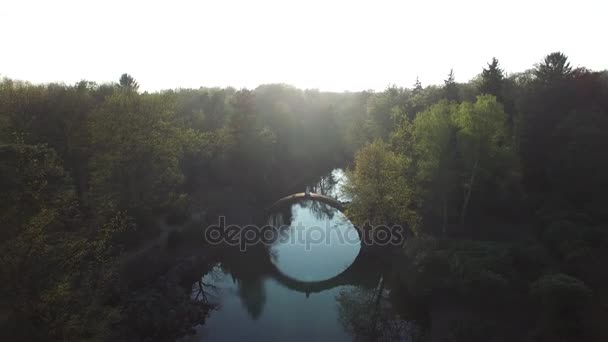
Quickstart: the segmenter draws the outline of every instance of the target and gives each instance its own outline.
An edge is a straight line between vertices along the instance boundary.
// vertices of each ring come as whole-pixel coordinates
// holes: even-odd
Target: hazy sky
[[[492,56],[496,56],[508,72],[522,71],[531,67],[547,53],[558,50],[568,54],[573,65],[602,70],[608,68],[608,1],[509,0],[491,2],[487,0],[419,1],[291,1],[287,0],[131,1],[0,0],[0,75],[35,82],[61,81],[71,83],[84,79],[96,81],[115,81],[124,71],[132,74],[145,90],[182,87],[217,86],[253,87],[265,83],[288,83],[300,87],[334,91],[374,89],[381,90],[390,84],[411,86],[418,74],[423,84],[441,83],[452,67],[458,81],[466,81],[475,76]]]

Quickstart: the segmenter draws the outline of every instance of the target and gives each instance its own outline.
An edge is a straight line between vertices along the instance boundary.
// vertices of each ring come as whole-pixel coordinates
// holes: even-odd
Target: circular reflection
[[[290,206],[280,213],[274,213],[269,220],[280,232],[280,237],[271,245],[270,249],[274,264],[281,273],[296,280],[307,282],[324,280],[334,277],[348,268],[358,255],[361,247],[359,236],[356,229],[343,213],[323,203],[316,201],[307,200]]]

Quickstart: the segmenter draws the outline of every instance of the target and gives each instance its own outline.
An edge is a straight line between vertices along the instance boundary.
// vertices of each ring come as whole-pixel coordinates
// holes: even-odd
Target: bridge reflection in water
[[[237,246],[216,247],[217,268],[204,276],[198,284],[201,292],[205,288],[211,303],[219,304],[219,310],[211,314],[204,326],[197,327],[197,333],[204,341],[250,340],[276,340],[278,335],[296,341],[321,340],[343,341],[360,340],[380,340],[379,336],[398,336],[395,340],[413,340],[406,337],[411,325],[398,317],[389,302],[390,292],[388,282],[392,258],[389,251],[357,243],[353,225],[333,206],[309,197],[290,196],[279,205],[275,205],[265,218],[260,218],[262,225],[270,223],[294,237],[300,232],[295,223],[303,222],[307,226],[316,225],[353,233],[351,241],[341,244],[335,240],[305,249],[301,243],[276,239],[267,244],[250,245],[244,252]]]
[[[273,278],[279,283],[285,287],[297,292],[304,293],[307,297],[312,293],[317,293],[335,288],[341,286],[351,285],[352,286],[361,286],[367,288],[372,288],[376,286],[382,275],[381,268],[365,253],[365,249],[361,249],[354,261],[343,271],[333,277],[324,280],[316,281],[302,281],[285,274],[273,264],[269,267],[269,271],[267,275]]]
[[[351,224],[342,212],[349,203],[341,202],[335,198],[348,199],[339,191],[325,191],[328,187],[314,185],[313,190],[323,194],[304,192],[281,198],[258,216],[254,215],[257,226],[271,225],[293,238],[302,232],[298,224],[303,223],[305,227],[319,226],[349,232],[349,242],[340,243],[332,239],[329,243],[313,244],[308,248],[304,248],[298,235],[296,241],[275,237],[268,243],[251,245],[243,252],[236,246],[215,246],[214,251],[217,268],[204,276],[199,283],[201,292],[205,288],[212,303],[219,304],[219,310],[211,314],[204,326],[197,328],[202,340],[211,341],[240,340],[276,340],[278,336],[301,341],[316,340],[351,341],[355,335],[360,340],[379,340],[378,336],[389,335],[395,340],[409,340],[393,330],[410,326],[401,324],[388,300],[391,291],[387,290],[390,268],[391,253],[363,243],[362,232]],[[239,220],[230,215],[225,215],[234,221]],[[242,226],[244,222],[231,222]],[[303,232],[311,233],[312,229]],[[332,198],[324,195],[337,196]]]
[[[377,257],[375,253],[368,249],[362,248],[349,266],[334,276],[326,279],[314,281],[301,280],[287,274],[279,269],[273,260],[273,256],[270,250],[261,246],[255,247],[243,252],[236,248],[232,248],[224,254],[220,263],[222,273],[228,273],[236,286],[237,294],[240,298],[243,305],[253,319],[257,319],[263,311],[267,297],[266,288],[269,284],[267,280],[272,279],[279,285],[291,291],[303,294],[307,297],[337,288],[349,286],[365,289],[375,289],[387,271],[387,264]]]
[[[383,260],[379,260],[372,249],[357,246],[358,250],[347,268],[328,278],[313,281],[303,280],[285,272],[278,267],[273,249],[273,243],[250,246],[244,253],[236,247],[225,247],[218,258],[221,269],[225,273],[229,273],[237,287],[237,293],[252,318],[256,319],[262,313],[266,297],[266,280],[271,279],[284,288],[309,296],[343,286],[351,286],[368,289],[373,289],[377,287],[385,271],[387,265]],[[344,208],[344,204],[329,197],[312,193],[307,196],[304,192],[282,198],[270,207],[267,212],[268,221],[278,229],[291,229],[294,204],[299,204],[298,210],[310,211],[319,222],[335,220],[335,215]],[[301,255],[302,258],[310,257],[310,263],[318,262],[310,253],[315,253],[313,248],[308,255]],[[360,237],[360,231],[348,222],[349,229],[356,229]],[[341,247],[340,246],[327,246],[327,250]],[[308,263],[308,261],[299,259],[303,263]]]
[[[317,293],[340,286],[350,285],[354,286],[373,287],[377,285],[381,275],[381,267],[372,259],[370,250],[366,249],[364,244],[361,244],[358,254],[352,262],[346,269],[332,277],[323,280],[315,281],[305,281],[297,279],[283,272],[269,259],[270,263],[266,275],[273,278],[283,286],[297,292],[305,293],[307,297],[312,293]],[[274,225],[283,225],[284,221],[291,221],[291,209],[294,204],[309,204],[312,211],[317,213],[319,218],[331,219],[335,210],[343,212],[347,203],[341,202],[331,197],[306,191],[294,194],[281,198],[268,208],[270,223]],[[362,235],[360,229],[353,225],[353,227],[361,239]],[[280,216],[282,222],[277,222],[276,215],[282,215],[286,216]],[[284,217],[289,218],[288,220],[284,220]]]

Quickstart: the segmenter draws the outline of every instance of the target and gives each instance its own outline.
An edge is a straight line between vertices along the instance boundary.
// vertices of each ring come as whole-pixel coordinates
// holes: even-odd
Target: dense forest
[[[346,215],[358,226],[365,223],[408,226],[414,234],[397,252],[391,251],[394,300],[409,304],[402,314],[420,319],[417,309],[437,307],[440,298],[456,298],[483,319],[457,329],[451,341],[487,341],[489,335],[513,336],[514,330],[534,341],[603,341],[608,335],[604,322],[608,316],[608,271],[601,265],[608,260],[608,157],[608,72],[572,67],[564,53],[550,53],[529,71],[506,74],[496,58],[480,68],[479,76],[463,84],[450,70],[443,85],[424,86],[418,81],[410,88],[392,86],[381,92],[336,93],[297,89],[283,84],[262,85],[255,89],[209,88],[141,92],[136,80],[126,73],[114,84],[81,83],[40,85],[3,78],[0,86],[0,335],[4,340],[172,340],[206,318],[209,306],[191,299],[189,293],[167,286],[171,253],[146,266],[131,262],[141,245],[166,233],[167,225],[185,220],[194,211],[203,211],[212,222],[231,205],[262,209],[318,173],[339,166],[348,167],[348,192],[353,198]],[[169,242],[181,237],[169,234]],[[365,340],[365,332],[353,332]]]

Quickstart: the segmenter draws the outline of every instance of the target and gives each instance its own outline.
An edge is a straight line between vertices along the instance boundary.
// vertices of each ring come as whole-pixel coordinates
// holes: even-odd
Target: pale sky
[[[138,79],[142,90],[156,90],[181,87],[228,86],[253,88],[264,83],[288,83],[298,87],[334,91],[382,90],[390,84],[411,87],[418,75],[423,85],[441,84],[452,67],[459,82],[467,81],[479,73],[492,56],[496,56],[508,72],[522,71],[531,67],[549,52],[562,51],[568,55],[573,66],[584,66],[596,70],[608,69],[608,1],[517,0],[494,2],[483,0],[424,1],[238,0],[191,1],[134,1],[0,0],[0,75],[37,83],[58,81],[70,84],[82,79],[100,82],[117,80],[125,71]]]

